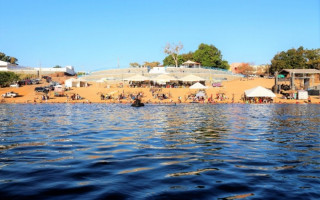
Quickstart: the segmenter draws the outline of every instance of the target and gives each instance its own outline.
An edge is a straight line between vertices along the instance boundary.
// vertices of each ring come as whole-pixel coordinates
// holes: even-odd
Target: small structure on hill
[[[148,71],[150,72],[148,73],[153,74],[167,74],[166,69],[165,67],[154,67]]]
[[[65,87],[87,87],[88,85],[87,81],[86,81],[82,79],[81,79],[69,78],[71,79],[67,79],[65,82]]]
[[[48,74],[57,72],[61,72],[65,73],[69,75],[74,75],[76,74],[73,66],[64,66],[66,67],[56,68],[35,68],[33,69],[39,71],[39,73],[44,74]]]
[[[187,61],[183,63],[182,62],[182,67],[187,68],[200,68],[201,64],[200,66],[200,63],[188,60],[189,61]]]
[[[2,61],[0,61],[0,71],[8,71],[8,67],[9,63]]]

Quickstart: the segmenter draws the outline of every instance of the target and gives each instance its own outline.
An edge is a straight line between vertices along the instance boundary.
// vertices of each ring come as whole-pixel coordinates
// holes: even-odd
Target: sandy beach
[[[195,94],[199,91],[187,88],[162,88],[159,92],[158,90],[153,94],[165,94],[170,98],[161,100],[153,96],[150,88],[131,88],[125,84],[122,88],[119,84],[97,83],[95,82],[89,83],[89,87],[73,88],[69,91],[66,91],[64,97],[55,97],[53,91],[49,91],[49,99],[43,101],[41,98],[43,93],[34,92],[35,87],[45,86],[49,84],[42,80],[40,85],[27,85],[17,88],[0,88],[0,94],[12,91],[17,93],[20,95],[15,98],[1,98],[1,103],[78,103],[132,103],[131,99],[127,98],[119,101],[117,98],[120,94],[124,94],[126,96],[130,94],[136,95],[139,93],[143,93],[142,102],[147,103],[178,103],[180,98],[182,103],[188,103],[192,101],[192,99],[188,99],[188,95]],[[222,83],[222,87],[210,87],[205,90],[208,99],[211,95],[215,99],[215,103],[232,103],[232,96],[234,96],[234,103],[242,103],[241,98],[245,90],[259,86],[269,89],[274,85],[274,79],[254,78],[255,79],[243,80],[239,79],[230,81],[225,81]],[[277,94],[277,96],[274,100],[274,103],[306,103],[306,100],[294,100],[282,99],[282,94]],[[222,101],[216,100],[215,98],[217,93],[224,93],[227,98]],[[63,84],[65,80],[70,77],[54,77],[53,80]],[[110,94],[114,99],[101,100],[101,94]],[[311,103],[320,103],[320,99],[319,96],[311,96]],[[83,98],[79,100],[71,100],[70,95],[77,94]]]

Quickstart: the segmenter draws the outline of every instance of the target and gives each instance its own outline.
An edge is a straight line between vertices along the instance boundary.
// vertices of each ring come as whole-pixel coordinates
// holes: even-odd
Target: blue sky
[[[213,44],[221,51],[224,59],[230,63],[237,62],[248,62],[256,64],[265,64],[270,62],[274,55],[278,52],[301,46],[309,49],[320,48],[320,0],[176,0],[18,0],[0,0],[2,24],[0,28],[0,52],[19,59],[19,65],[37,67],[41,64],[42,67],[73,65],[77,71],[88,71],[112,68],[117,68],[119,62],[121,68],[127,68],[130,62],[158,61],[162,63],[165,56],[163,49],[167,42],[176,43],[181,42],[184,46],[182,53],[197,50],[199,43]]]

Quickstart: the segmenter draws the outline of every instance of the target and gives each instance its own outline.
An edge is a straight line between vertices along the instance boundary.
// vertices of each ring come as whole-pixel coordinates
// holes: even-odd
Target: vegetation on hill
[[[156,61],[151,62],[145,61],[143,65],[140,65],[140,64],[136,62],[128,64],[130,65],[130,67],[136,68],[145,67],[149,67],[151,68],[156,67],[160,65],[160,62]]]
[[[182,63],[188,61],[186,60],[191,60],[197,62],[198,62],[203,66],[215,68],[228,69],[230,67],[227,61],[222,59],[222,55],[220,50],[217,49],[214,45],[210,45],[202,43],[201,43],[198,48],[195,52],[190,52],[186,54],[182,54],[177,56],[177,59],[178,65],[182,65]],[[172,65],[176,65],[175,61],[172,55],[171,54],[164,58],[163,63],[166,66]]]
[[[4,87],[8,86],[13,83],[19,80],[19,75],[18,75],[13,72],[0,72],[0,87]]]
[[[1,52],[0,53],[0,60],[3,61],[8,62],[12,64],[17,64],[18,60],[17,58],[8,56],[5,54]]]
[[[271,61],[270,73],[274,73],[276,71],[280,71],[283,69],[320,69],[320,48],[316,49],[310,49],[312,50],[304,49],[302,46],[297,49],[293,48],[276,54]]]

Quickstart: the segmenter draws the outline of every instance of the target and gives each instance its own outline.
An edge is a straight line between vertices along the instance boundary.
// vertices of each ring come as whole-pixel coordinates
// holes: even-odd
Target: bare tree
[[[174,43],[170,44],[171,43],[167,43],[164,49],[164,53],[172,56],[172,57],[175,62],[175,66],[178,67],[178,56],[181,49],[183,49],[183,45],[180,41],[179,44],[175,45]]]

